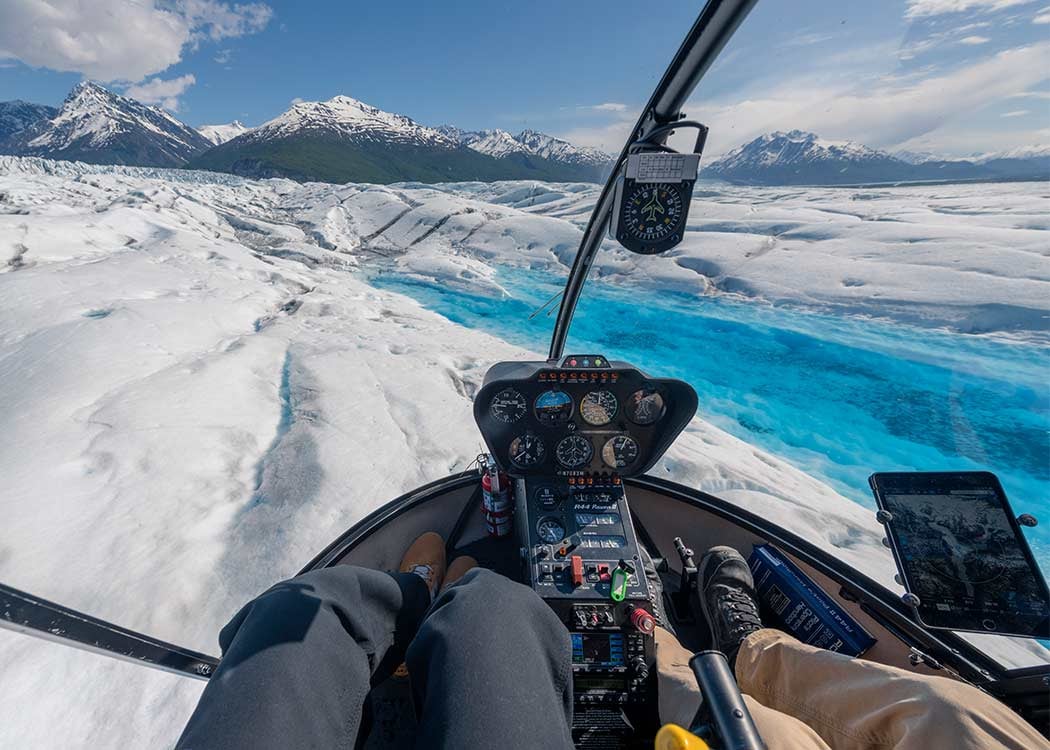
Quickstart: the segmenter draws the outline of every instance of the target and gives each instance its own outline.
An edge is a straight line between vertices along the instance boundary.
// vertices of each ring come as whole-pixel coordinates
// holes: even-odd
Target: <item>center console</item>
[[[519,530],[522,549],[527,551],[525,562],[527,580],[569,628],[572,637],[574,686],[578,718],[586,720],[590,708],[647,705],[655,701],[653,628],[653,604],[624,490],[618,480],[578,485],[562,479],[520,479],[517,487]]]
[[[624,362],[611,362],[601,355],[569,355],[560,362],[504,362],[491,367],[475,399],[474,416],[496,465],[515,479],[515,528],[521,551],[523,577],[551,607],[570,631],[574,693],[573,737],[577,747],[599,749],[650,747],[657,725],[654,601],[622,481],[651,468],[696,412],[697,396],[688,384],[676,380],[652,378]]]

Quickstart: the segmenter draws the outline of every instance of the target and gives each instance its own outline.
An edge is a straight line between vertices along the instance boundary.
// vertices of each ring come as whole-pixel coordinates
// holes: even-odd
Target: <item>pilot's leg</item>
[[[737,655],[735,669],[740,688],[766,706],[802,719],[836,750],[891,748],[899,750],[986,750],[993,748],[1027,750],[1050,747],[1048,741],[1007,706],[968,684],[947,677],[927,676],[809,646],[778,630],[763,629],[746,636]]]
[[[572,748],[570,727],[572,719],[571,640],[566,628],[533,590],[488,570],[474,569],[441,594],[408,651],[407,664],[414,691],[422,707],[417,746],[421,748],[543,748],[547,750],[568,750]]]
[[[658,679],[659,713],[661,724],[673,723],[685,727],[689,727],[702,700],[696,678],[688,662],[694,654],[682,646],[674,635],[661,627],[655,630],[656,644],[656,660]],[[814,730],[796,718],[764,706],[745,693],[744,701],[768,750],[831,750]]]
[[[177,745],[178,750],[324,748],[353,747],[372,675],[389,673],[399,664],[430,603],[430,593],[422,577],[412,573],[393,574],[341,565],[316,571],[279,583],[241,609],[220,634],[222,657]]]

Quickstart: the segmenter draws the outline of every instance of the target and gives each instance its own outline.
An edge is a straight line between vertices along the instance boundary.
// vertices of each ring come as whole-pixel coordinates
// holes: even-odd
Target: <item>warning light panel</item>
[[[610,368],[610,364],[607,358],[602,355],[587,354],[581,355],[569,355],[564,357],[561,364],[561,368],[592,369],[606,369]]]

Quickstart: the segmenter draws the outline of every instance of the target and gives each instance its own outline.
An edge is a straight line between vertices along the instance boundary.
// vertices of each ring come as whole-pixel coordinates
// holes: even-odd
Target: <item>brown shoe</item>
[[[440,590],[443,591],[461,578],[470,570],[478,566],[476,559],[470,556],[465,555],[456,558],[449,566]]]
[[[445,555],[445,543],[442,537],[434,532],[425,532],[413,542],[403,556],[399,569],[400,572],[416,574],[426,582],[432,599],[435,597],[445,577],[446,562]]]

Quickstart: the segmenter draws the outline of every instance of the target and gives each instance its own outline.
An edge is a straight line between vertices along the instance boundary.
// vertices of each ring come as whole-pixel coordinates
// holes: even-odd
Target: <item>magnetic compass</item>
[[[655,254],[665,252],[683,240],[690,201],[699,166],[699,154],[655,153],[630,154],[616,188],[610,235],[627,249],[640,254]]]
[[[683,208],[684,203],[680,185],[669,183],[636,183],[624,197],[622,230],[638,241],[650,246],[665,242],[672,237],[681,235],[684,215]]]

